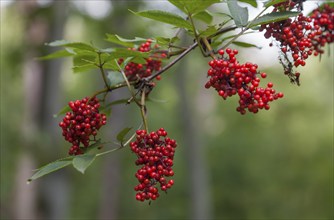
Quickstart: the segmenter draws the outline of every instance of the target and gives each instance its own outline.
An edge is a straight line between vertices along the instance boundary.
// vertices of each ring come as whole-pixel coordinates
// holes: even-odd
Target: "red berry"
[[[137,137],[135,141],[130,143],[131,151],[137,155],[136,165],[141,165],[142,167],[137,171],[135,175],[139,182],[139,184],[134,187],[135,191],[141,191],[136,194],[136,199],[140,201],[149,200],[154,200],[159,197],[158,189],[155,184],[160,184],[160,189],[163,191],[167,191],[167,189],[171,188],[175,181],[172,180],[168,180],[166,178],[174,175],[174,171],[172,170],[175,147],[177,146],[175,140],[168,138],[165,129],[161,128],[155,132],[147,134],[145,130],[136,130]]]

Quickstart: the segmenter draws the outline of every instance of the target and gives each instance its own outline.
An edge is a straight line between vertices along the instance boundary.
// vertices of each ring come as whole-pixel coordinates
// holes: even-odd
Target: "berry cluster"
[[[210,61],[209,64],[211,68],[208,71],[209,81],[205,84],[205,88],[209,88],[211,87],[215,88],[219,95],[225,99],[237,94],[239,95],[239,105],[236,110],[242,114],[245,114],[247,109],[250,112],[257,113],[260,109],[264,109],[268,110],[270,107],[269,102],[283,97],[283,93],[277,93],[273,88],[273,83],[268,83],[266,88],[259,87],[260,79],[257,75],[259,75],[263,78],[266,78],[266,73],[259,73],[257,70],[258,66],[252,63],[240,64],[236,59],[235,55],[238,54],[238,51],[227,48],[226,51],[228,58],[223,56],[225,52],[222,50],[218,51],[222,58]]]
[[[170,177],[174,175],[174,172],[172,168],[175,149],[177,146],[176,141],[167,137],[167,132],[162,128],[161,128],[155,132],[148,133],[144,130],[137,130],[136,132],[137,136],[135,141],[130,144],[131,149],[137,156],[136,165],[143,165],[136,173],[135,175],[139,182],[139,184],[133,188],[137,191],[136,198],[139,201],[151,200],[155,200],[159,197],[158,188],[155,184],[160,183],[160,189],[166,192],[174,183],[173,179],[167,180],[166,177]]]
[[[314,28],[315,27],[321,27],[313,38],[313,41],[312,41],[315,52],[315,56],[317,52],[321,54],[325,52],[320,48],[325,46],[325,44],[334,42],[334,8],[329,6],[330,5],[325,4],[323,7],[315,9],[311,14],[310,17],[313,21]]]
[[[142,78],[150,76],[155,71],[159,71],[161,68],[161,58],[165,58],[166,56],[165,52],[160,54],[154,53],[152,57],[146,58],[146,63],[143,64],[139,63],[129,62],[125,67],[125,74],[127,77],[129,81],[135,81]],[[152,51],[152,40],[149,38],[146,42],[141,44],[139,48],[129,48],[129,50],[131,50],[143,52],[148,52]],[[159,46],[157,43],[154,47],[156,50]],[[121,59],[120,58],[119,63],[121,63],[125,60]],[[160,76],[156,78],[159,80]]]
[[[90,145],[90,141],[94,141],[97,134],[97,130],[102,126],[106,124],[106,115],[99,113],[99,109],[100,105],[98,99],[95,97],[90,100],[87,96],[85,99],[79,100],[69,102],[69,106],[72,110],[72,112],[67,112],[62,122],[59,123],[59,125],[63,130],[62,134],[67,142],[73,143],[69,151],[69,155],[76,155],[83,154],[85,149]],[[94,137],[93,140],[90,139],[91,134]],[[83,147],[79,146],[83,143]]]
[[[284,73],[290,77],[291,81],[299,84],[299,77],[300,73],[296,72],[295,74],[292,67],[305,66],[306,64],[305,60],[312,54],[316,56],[320,53],[323,53],[322,47],[327,43],[333,42],[334,38],[333,28],[334,18],[333,7],[331,9],[327,4],[322,10],[318,9],[314,11],[310,17],[304,16],[303,14],[299,14],[296,18],[291,19],[291,18],[281,21],[261,25],[260,31],[265,31],[265,38],[273,37],[279,44],[280,49],[282,53],[280,60],[284,68]],[[279,4],[275,5],[274,11],[280,11],[293,10],[296,5],[294,2],[287,1]]]

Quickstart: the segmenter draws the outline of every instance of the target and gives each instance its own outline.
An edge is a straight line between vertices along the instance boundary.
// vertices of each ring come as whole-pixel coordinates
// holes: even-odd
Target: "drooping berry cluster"
[[[148,133],[144,130],[137,130],[136,132],[137,136],[135,141],[130,144],[131,149],[137,156],[136,165],[142,165],[142,167],[137,171],[135,175],[139,182],[139,184],[133,188],[137,191],[136,198],[139,201],[152,200],[156,200],[159,196],[158,187],[156,186],[159,182],[161,191],[166,191],[174,185],[174,180],[170,179],[170,180],[165,179],[174,175],[174,172],[172,168],[175,149],[177,145],[176,141],[167,137],[167,132],[162,128],[161,128],[155,132]]]
[[[314,49],[316,52],[321,54],[325,51],[320,47],[324,47],[326,44],[334,42],[334,8],[327,4],[326,4],[321,7],[316,9],[311,13],[310,17],[313,21],[314,28],[315,27],[320,27],[319,31],[316,34],[313,38],[313,41],[312,41]]]
[[[296,18],[290,18],[282,21],[261,25],[260,31],[265,30],[265,38],[273,37],[278,44],[282,53],[280,60],[284,68],[284,73],[290,77],[291,81],[299,84],[299,77],[300,73],[293,71],[293,67],[303,66],[307,65],[305,61],[310,55],[317,55],[324,52],[321,47],[325,46],[325,44],[333,42],[334,35],[333,29],[334,17],[333,9],[326,5],[322,10],[318,9],[314,11],[310,17],[304,16],[303,14],[299,14]],[[295,9],[296,3],[289,1],[287,1],[274,5],[274,11],[286,11]]]
[[[166,56],[166,54],[162,53],[161,54],[155,53],[151,56],[152,57],[146,58],[145,57],[146,63],[143,64],[139,63],[129,62],[125,67],[125,74],[127,77],[129,81],[135,81],[142,78],[147,77],[151,75],[156,71],[159,71],[161,68],[161,62],[162,64],[161,58],[167,57]],[[150,39],[149,38],[146,42],[141,44],[139,48],[129,48],[129,50],[131,50],[143,52],[148,52],[152,51],[152,40]],[[156,50],[159,46],[157,43],[154,47]],[[125,60],[121,59],[120,58],[119,63],[121,63]],[[156,78],[159,80],[160,76]]]
[[[100,108],[99,100],[95,97],[91,99],[87,97],[81,100],[72,101],[68,104],[72,111],[73,112],[67,112],[62,122],[59,123],[59,125],[63,130],[62,134],[67,142],[71,142],[72,146],[69,151],[69,155],[76,155],[83,154],[85,149],[89,146],[91,141],[95,141],[95,137],[100,127],[106,124],[106,115],[99,113],[99,106]],[[93,136],[93,140],[90,139],[90,136]],[[81,143],[84,146],[80,146]]]
[[[259,67],[255,64],[249,63],[243,64],[239,64],[235,56],[239,51],[227,48],[226,51],[228,58],[223,56],[224,52],[223,50],[217,51],[221,56],[221,58],[213,60],[209,62],[210,68],[208,72],[209,81],[205,85],[206,89],[211,87],[215,88],[219,95],[225,99],[237,94],[239,95],[239,105],[236,110],[242,114],[245,114],[247,109],[250,112],[257,113],[260,109],[264,109],[268,110],[270,107],[268,103],[283,97],[283,93],[277,93],[273,88],[273,83],[268,83],[266,88],[259,87],[260,79],[257,75],[261,76],[262,78],[266,78],[266,73],[259,73],[257,69]]]

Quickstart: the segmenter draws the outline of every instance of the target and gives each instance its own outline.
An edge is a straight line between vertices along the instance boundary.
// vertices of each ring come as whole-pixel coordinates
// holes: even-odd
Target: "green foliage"
[[[89,167],[96,158],[96,155],[88,154],[82,154],[84,155],[79,155],[74,157],[72,163],[73,163],[73,167],[83,174],[84,174],[85,170]]]
[[[60,41],[55,41],[50,43],[46,43],[46,45],[54,47],[59,47],[59,46],[72,48],[74,49],[85,50],[94,52],[98,49],[91,45],[81,42],[71,42],[64,40],[58,40]]]
[[[262,48],[254,44],[243,42],[237,41],[233,41],[232,44],[233,44],[240,47],[249,48],[254,47],[260,49]]]
[[[298,15],[300,13],[298,12],[293,12],[287,11],[285,12],[273,12],[269,14],[266,14],[254,20],[250,25],[250,27],[252,27],[263,24],[267,24],[272,22],[276,22],[288,19],[290,17],[294,17]]]
[[[130,132],[132,128],[131,127],[127,127],[125,128],[118,133],[116,137],[119,142],[122,143],[124,142],[125,138],[126,135]]]
[[[238,5],[237,1],[233,0],[227,0],[228,7],[231,14],[237,27],[242,27],[247,25],[248,21],[248,9],[246,8],[244,8]]]
[[[27,183],[31,183],[30,182],[39,178],[43,176],[58,170],[63,168],[73,163],[72,162],[73,157],[68,157],[50,163],[38,169],[36,173],[30,178],[27,181]]]
[[[202,21],[208,24],[209,24],[213,21],[213,17],[212,13],[211,13],[207,10],[203,10],[205,11],[201,11],[197,13],[192,16],[194,18]]]
[[[165,46],[178,42],[180,39],[177,37],[168,38],[164,37],[155,37],[156,41],[159,45],[165,45]]]
[[[149,11],[133,12],[133,11],[131,12],[139,16],[140,16],[154,20],[169,24],[177,27],[189,29],[192,29],[191,23],[180,16],[176,14],[169,12],[158,10],[147,10]]]
[[[68,50],[64,49],[66,50],[59,50],[55,52],[48,55],[37,58],[40,60],[47,60],[59,58],[72,56],[74,55],[73,51]]]
[[[268,0],[268,1],[264,3],[264,7],[266,7],[267,8],[276,4],[277,4],[287,1],[285,0]]]
[[[202,11],[203,11],[213,4],[218,3],[221,1],[219,0],[191,0],[193,1],[185,0],[169,0],[170,4],[171,3],[182,11],[188,15],[193,15]]]
[[[107,36],[106,40],[115,44],[121,45],[127,47],[134,47],[136,44],[145,42],[147,40],[143,38],[136,37],[133,39],[127,39],[123,38],[116,34],[107,34]]]
[[[125,81],[121,73],[120,72],[112,71],[108,71],[107,74],[108,83],[109,87],[113,87],[121,83],[124,83]]]

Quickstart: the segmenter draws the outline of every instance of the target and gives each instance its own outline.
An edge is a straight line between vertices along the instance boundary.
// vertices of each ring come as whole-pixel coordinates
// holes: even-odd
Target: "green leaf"
[[[209,11],[205,10],[206,11],[201,11],[197,13],[194,16],[193,14],[193,18],[200,20],[208,24],[210,24],[213,20],[213,16]]]
[[[96,157],[96,155],[88,154],[85,154],[81,155],[75,156],[72,163],[74,168],[78,170],[80,172],[84,174],[85,170],[90,166],[95,159]]]
[[[267,24],[272,22],[276,22],[288,19],[290,17],[294,17],[299,15],[301,13],[299,12],[294,12],[286,11],[284,12],[273,12],[269,14],[266,14],[258,18],[251,23],[250,26],[251,27],[263,24]]]
[[[278,4],[282,2],[286,2],[286,0],[270,0],[264,3],[264,7],[267,8],[273,5]]]
[[[71,51],[65,50],[59,50],[57,51],[52,53],[45,56],[39,57],[36,59],[41,60],[46,60],[59,58],[72,56],[76,54],[69,52]]]
[[[81,50],[94,51],[94,52],[98,50],[98,49],[88,44],[80,42],[71,42],[64,40],[58,40],[60,41],[55,41],[50,43],[46,43],[46,45],[54,47],[56,46],[60,46],[72,48],[81,49]]]
[[[221,2],[220,0],[169,0],[169,2],[187,14],[193,14],[197,13],[206,9],[213,4]]]
[[[61,115],[65,114],[70,111],[71,111],[71,107],[70,109],[69,105],[64,106],[58,113],[57,113],[53,115],[54,118],[59,117]]]
[[[248,9],[239,6],[236,0],[227,0],[228,7],[231,14],[237,27],[242,27],[247,25],[248,21]]]
[[[108,83],[110,87],[116,86],[118,84],[125,82],[124,77],[123,79],[122,73],[115,71],[108,71],[107,74]]]
[[[113,43],[127,47],[134,47],[136,43],[141,43],[146,42],[147,39],[136,37],[134,38],[136,39],[126,39],[119,36],[115,34],[107,34],[107,38],[106,40]]]
[[[97,69],[98,67],[96,65],[92,64],[85,64],[83,65],[77,66],[73,66],[72,69],[73,72],[76,73],[85,72],[89,71],[93,69]]]
[[[78,52],[80,53],[78,54],[73,57],[73,66],[82,66],[82,65],[98,63],[98,57],[96,53],[82,53]]]
[[[260,49],[263,48],[256,45],[244,42],[236,41],[235,41],[231,43],[236,45],[236,46],[248,48],[253,47]]]
[[[50,163],[38,169],[36,173],[30,178],[27,181],[27,183],[29,183],[34,180],[39,178],[52,172],[56,171],[65,167],[71,164],[72,162],[73,157],[66,157],[68,158],[61,159]]]
[[[125,137],[129,132],[132,128],[131,127],[127,127],[127,128],[122,129],[117,135],[116,137],[118,141],[122,143],[125,139]]]
[[[168,45],[172,43],[174,43],[180,40],[178,37],[169,38],[163,37],[157,37],[155,38],[158,44],[161,45]]]
[[[250,5],[256,8],[257,8],[258,5],[256,0],[238,0],[238,1],[249,4]]]
[[[214,26],[207,26],[209,27],[205,30],[200,32],[199,36],[209,36],[217,32],[217,28]]]
[[[134,14],[147,18],[165,23],[176,26],[177,27],[189,29],[192,29],[192,27],[189,21],[186,20],[180,16],[176,14],[169,12],[158,10],[146,10],[148,11],[134,12],[133,11]]]
[[[138,57],[147,58],[151,55],[150,54],[149,52],[144,52],[129,50],[125,48],[117,48],[112,51],[114,52],[110,52],[109,55],[106,56],[105,61],[114,61],[115,59],[122,58],[124,59],[130,57]]]

